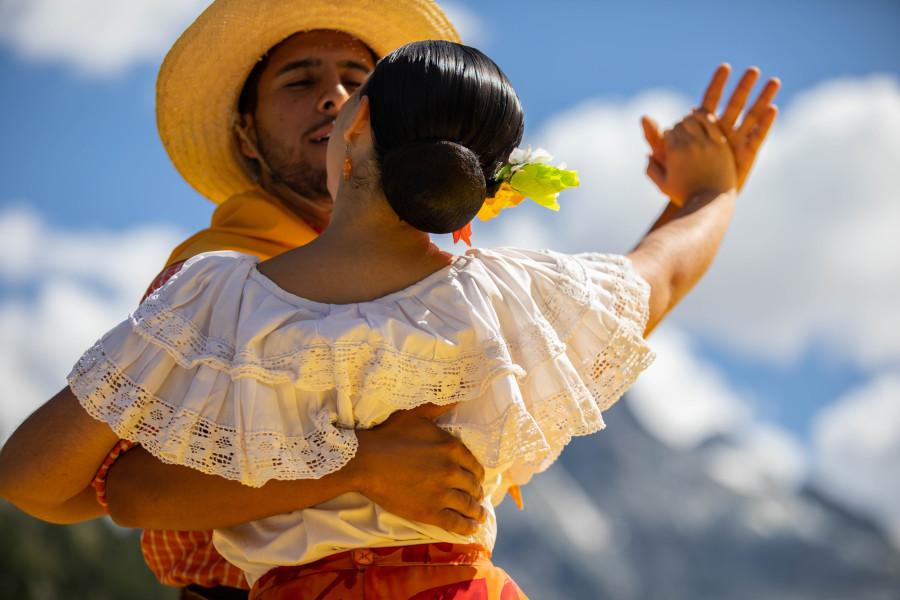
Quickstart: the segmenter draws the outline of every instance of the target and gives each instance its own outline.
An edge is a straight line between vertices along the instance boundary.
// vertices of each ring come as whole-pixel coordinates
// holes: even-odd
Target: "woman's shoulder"
[[[480,262],[523,268],[558,267],[561,263],[576,262],[582,262],[593,266],[610,265],[630,266],[630,260],[624,255],[608,253],[596,253],[592,252],[571,254],[548,249],[534,249],[515,247],[493,247],[489,248],[471,248],[464,255]]]
[[[568,254],[547,249],[538,250],[512,247],[501,247],[497,248],[475,248],[468,251],[465,256],[480,267],[469,271],[479,272],[496,278],[524,278],[529,281],[546,279],[550,282],[560,283],[564,281],[571,285],[588,285],[623,279],[632,280],[637,276],[633,269],[630,261],[626,256],[615,254],[594,253]]]

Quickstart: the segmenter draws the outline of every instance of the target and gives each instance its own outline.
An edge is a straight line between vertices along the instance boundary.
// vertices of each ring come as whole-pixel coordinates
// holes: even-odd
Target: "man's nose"
[[[336,81],[327,84],[321,94],[318,103],[318,110],[323,113],[330,114],[336,114],[349,97],[349,94],[342,82]]]

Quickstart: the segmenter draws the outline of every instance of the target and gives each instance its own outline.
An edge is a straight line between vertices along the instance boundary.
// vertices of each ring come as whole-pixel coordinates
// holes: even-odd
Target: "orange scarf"
[[[226,250],[232,250],[254,255],[263,260],[305,244],[316,238],[319,232],[282,204],[260,190],[251,190],[233,196],[217,207],[212,216],[210,227],[200,231],[175,248],[166,263],[166,267],[185,260],[203,252]]]

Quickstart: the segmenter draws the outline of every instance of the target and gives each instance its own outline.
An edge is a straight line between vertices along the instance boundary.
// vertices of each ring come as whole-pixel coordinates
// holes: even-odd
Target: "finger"
[[[666,181],[666,172],[662,165],[651,157],[649,159],[646,172],[648,176],[655,185],[661,189],[664,188]]]
[[[699,111],[695,111],[697,126],[701,128],[705,136],[709,139],[717,143],[725,143],[728,141],[720,126],[719,128],[718,122],[714,115],[710,113],[702,113]]]
[[[769,130],[774,122],[778,112],[776,105],[768,105],[759,120],[757,127],[752,131],[748,137],[748,150],[755,155],[767,135]]]
[[[703,99],[700,108],[708,112],[715,113],[722,95],[723,90],[731,72],[730,64],[724,63],[719,65],[714,73]]]
[[[440,527],[449,531],[463,535],[472,535],[478,532],[480,525],[477,521],[464,517],[457,512],[448,508],[444,508],[439,515],[439,521],[435,524]]]
[[[726,107],[721,116],[720,121],[723,128],[732,128],[743,110],[750,92],[758,79],[761,71],[756,67],[749,67],[744,73],[732,94]]]
[[[656,121],[649,117],[643,116],[641,120],[644,135],[651,149],[651,153],[659,160],[663,160],[665,152],[662,135]]]
[[[672,132],[674,139],[678,144],[688,144],[692,142],[693,138],[687,130],[685,125],[685,121],[681,121],[673,127]]]
[[[485,476],[485,472],[483,467],[471,452],[464,445],[460,443],[461,451],[458,460],[458,466],[474,478],[474,485],[480,488]],[[479,494],[473,494],[477,496]]]
[[[775,96],[780,89],[781,83],[777,78],[771,78],[767,82],[759,96],[745,117],[740,127],[739,133],[741,137],[746,137],[757,125],[762,115],[770,105]]]
[[[683,124],[685,130],[693,139],[701,139],[707,136],[707,132],[701,123],[701,119],[694,115],[684,119]],[[704,115],[709,113],[700,113]],[[706,121],[705,117],[702,121]]]
[[[469,494],[458,490],[450,490],[446,500],[446,508],[450,508],[466,518],[482,524],[487,518],[487,512],[481,504]]]
[[[669,129],[663,132],[663,137],[664,145],[668,153],[668,148],[670,148],[679,145],[679,140],[675,134],[674,127],[673,129]]]
[[[409,416],[416,416],[424,418],[428,420],[433,420],[455,408],[457,403],[453,403],[445,405],[436,405],[432,403],[427,403],[402,412]]]

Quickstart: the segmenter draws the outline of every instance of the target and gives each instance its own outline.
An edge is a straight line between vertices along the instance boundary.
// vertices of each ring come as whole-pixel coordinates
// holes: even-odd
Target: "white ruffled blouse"
[[[615,402],[654,358],[642,335],[647,320],[649,287],[624,256],[592,254],[573,256],[551,252],[510,249],[473,249],[450,265],[406,289],[370,302],[339,305],[319,303],[289,294],[257,271],[257,258],[233,252],[210,252],[196,257],[83,355],[69,375],[69,384],[90,415],[108,423],[119,436],[139,443],[160,459],[258,487],[271,479],[318,478],[342,468],[356,451],[355,429],[375,427],[395,411],[429,403],[458,405],[435,421],[463,441],[485,468],[485,507],[491,516],[478,534],[469,538],[392,515],[358,493],[348,493],[312,508],[215,531],[216,548],[253,581],[274,566],[305,563],[346,549],[434,542],[477,543],[492,549],[496,533],[493,508],[511,486],[524,484],[554,461],[572,436],[590,434],[605,427],[600,412]]]

